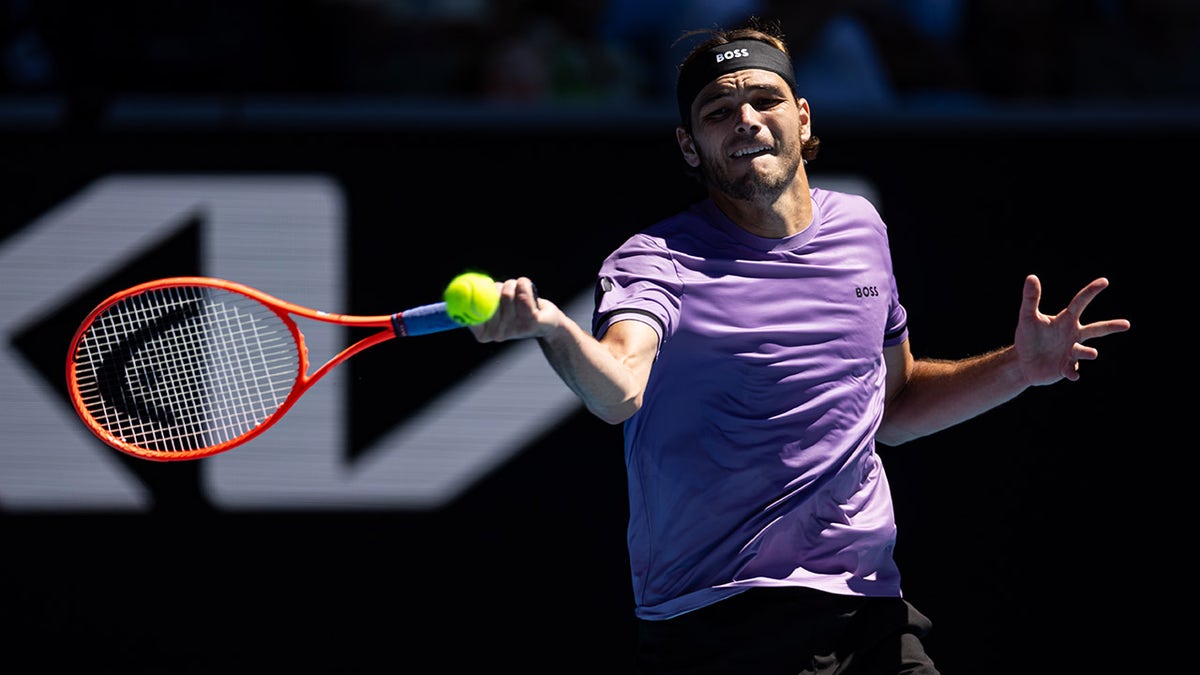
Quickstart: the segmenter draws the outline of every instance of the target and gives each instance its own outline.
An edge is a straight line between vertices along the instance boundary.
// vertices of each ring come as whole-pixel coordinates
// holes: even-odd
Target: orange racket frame
[[[69,396],[80,418],[96,436],[117,450],[144,459],[159,461],[191,460],[215,455],[252,440],[276,423],[314,385],[333,368],[366,349],[395,338],[439,332],[461,327],[446,311],[445,302],[423,305],[389,315],[359,316],[325,312],[289,302],[242,284],[212,277],[182,276],[149,281],[112,294],[88,314],[72,338],[66,361]],[[382,329],[349,345],[311,373],[306,340],[293,316],[349,327]]]

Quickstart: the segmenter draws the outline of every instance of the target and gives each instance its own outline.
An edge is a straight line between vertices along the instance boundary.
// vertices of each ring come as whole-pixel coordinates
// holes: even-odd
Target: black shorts
[[[936,675],[938,671],[926,653],[921,640],[931,628],[931,622],[904,599],[892,597],[866,597],[837,595],[804,588],[755,588],[708,606],[665,621],[638,620],[638,674],[739,675]]]

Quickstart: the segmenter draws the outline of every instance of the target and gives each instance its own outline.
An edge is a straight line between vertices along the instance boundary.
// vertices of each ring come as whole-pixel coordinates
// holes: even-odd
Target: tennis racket
[[[68,389],[74,408],[90,430],[111,447],[139,458],[160,461],[191,460],[210,456],[246,443],[273,425],[327,372],[357,353],[394,338],[434,333],[463,327],[448,314],[444,302],[419,306],[387,316],[351,316],[324,312],[293,304],[242,284],[206,277],[173,277],[143,283],[111,295],[85,318],[71,342],[67,362]],[[351,327],[382,328],[347,347],[310,374],[306,340],[293,316]]]

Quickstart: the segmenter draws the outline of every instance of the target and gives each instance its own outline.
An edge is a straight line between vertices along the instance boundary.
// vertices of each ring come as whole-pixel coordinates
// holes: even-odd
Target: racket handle
[[[445,331],[463,327],[463,325],[457,322],[448,314],[445,301],[431,304],[414,307],[399,313],[393,314],[391,318],[394,331],[400,337],[421,335]]]

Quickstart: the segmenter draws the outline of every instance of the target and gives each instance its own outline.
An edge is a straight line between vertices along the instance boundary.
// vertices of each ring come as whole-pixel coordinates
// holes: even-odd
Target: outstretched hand
[[[1033,386],[1050,384],[1064,378],[1072,381],[1079,380],[1079,362],[1098,358],[1098,350],[1084,344],[1087,340],[1129,330],[1131,323],[1124,319],[1111,319],[1087,324],[1081,323],[1081,316],[1090,303],[1110,283],[1104,278],[1098,278],[1079,291],[1064,310],[1053,316],[1043,314],[1039,309],[1042,291],[1041,282],[1035,274],[1026,277],[1014,343],[1022,373],[1028,383]]]

